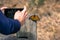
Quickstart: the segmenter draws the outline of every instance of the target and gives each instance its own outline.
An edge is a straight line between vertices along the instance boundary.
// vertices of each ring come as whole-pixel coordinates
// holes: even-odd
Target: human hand
[[[14,18],[14,19],[18,20],[21,24],[22,26],[24,24],[25,20],[27,17],[26,6],[24,6],[24,10],[23,11],[19,11],[19,10],[15,13]]]
[[[0,9],[4,14],[4,10],[9,7],[1,7]]]

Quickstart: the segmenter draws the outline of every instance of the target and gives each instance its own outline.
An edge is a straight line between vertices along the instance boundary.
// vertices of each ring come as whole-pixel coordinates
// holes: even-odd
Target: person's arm
[[[15,15],[14,15],[14,20],[12,19],[7,18],[4,14],[2,13],[4,11],[4,9],[6,9],[6,7],[2,7],[2,8],[0,8],[1,11],[0,11],[0,33],[5,34],[5,35],[8,35],[8,34],[13,34],[13,33],[16,33],[17,31],[19,31],[20,27],[23,25],[27,17],[26,6],[24,6],[24,9],[22,11],[18,11],[15,13]],[[2,12],[1,12],[2,11]]]
[[[13,20],[6,17],[5,17],[1,11],[0,9],[0,33],[7,35],[10,34],[16,33],[18,30],[19,32],[19,30],[21,26],[20,22],[17,20]]]

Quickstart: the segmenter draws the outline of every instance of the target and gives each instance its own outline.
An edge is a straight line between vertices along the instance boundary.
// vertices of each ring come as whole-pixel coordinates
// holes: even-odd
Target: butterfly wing
[[[36,15],[32,15],[32,17],[31,15],[29,19],[31,19],[33,21],[37,21],[41,19]]]

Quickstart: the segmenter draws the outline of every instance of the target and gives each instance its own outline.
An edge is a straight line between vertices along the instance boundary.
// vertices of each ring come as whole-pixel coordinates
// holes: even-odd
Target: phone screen
[[[15,12],[19,10],[21,11],[25,8],[8,8],[4,10],[4,14],[6,17],[14,19],[14,16]]]

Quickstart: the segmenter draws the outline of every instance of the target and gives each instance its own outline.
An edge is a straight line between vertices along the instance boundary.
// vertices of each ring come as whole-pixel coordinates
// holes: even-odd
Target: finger
[[[26,16],[29,14],[26,12],[25,15]]]
[[[26,17],[27,15],[27,11],[24,16]]]
[[[29,17],[27,16],[25,16],[25,19]]]
[[[20,13],[19,9],[18,11],[14,12],[16,13]]]
[[[28,18],[28,16],[25,17]]]
[[[9,7],[2,7],[1,10],[3,10]]]
[[[24,10],[21,12],[24,13],[26,12],[26,6],[24,6]]]

